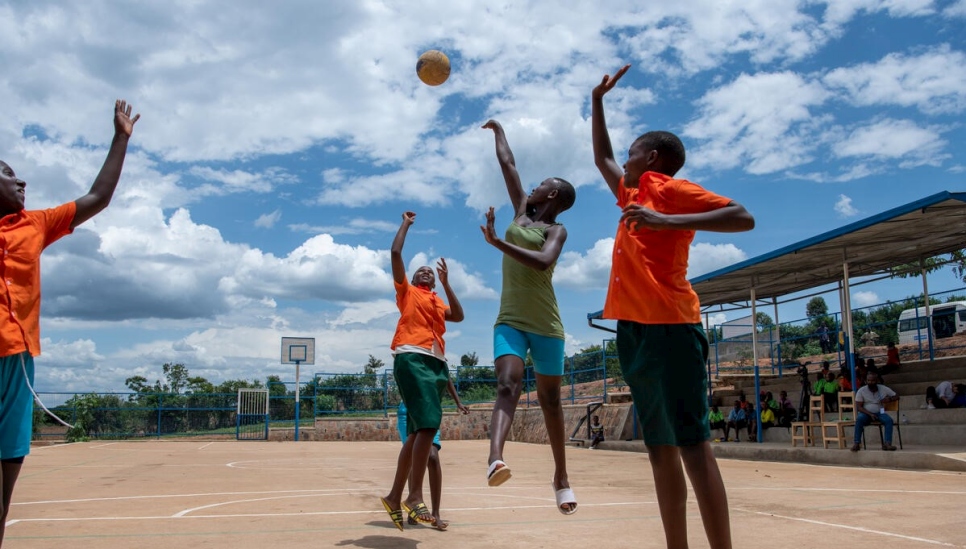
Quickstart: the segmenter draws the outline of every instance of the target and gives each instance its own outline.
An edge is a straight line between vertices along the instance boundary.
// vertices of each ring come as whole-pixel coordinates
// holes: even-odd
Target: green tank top
[[[526,266],[505,254],[502,266],[503,275],[500,312],[495,324],[506,324],[516,329],[549,337],[564,339],[564,331],[552,283],[552,277],[556,262],[543,272]],[[504,238],[507,242],[529,250],[540,250],[545,243],[548,226],[522,227],[513,221],[508,228]]]

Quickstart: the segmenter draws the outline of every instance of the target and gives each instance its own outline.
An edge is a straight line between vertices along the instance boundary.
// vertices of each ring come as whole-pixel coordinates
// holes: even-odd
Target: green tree
[[[755,318],[757,327],[759,331],[766,331],[774,326],[774,322],[771,317],[767,314],[763,312],[757,312]]]
[[[816,296],[809,300],[809,301],[806,305],[806,316],[811,319],[818,317],[825,317],[828,313],[828,307],[824,299],[820,296]]]
[[[464,367],[470,366],[474,366],[478,365],[479,360],[477,354],[473,352],[461,355],[460,361],[460,365]]]

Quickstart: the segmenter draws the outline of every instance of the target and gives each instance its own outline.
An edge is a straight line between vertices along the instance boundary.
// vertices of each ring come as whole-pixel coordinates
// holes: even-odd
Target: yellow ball
[[[421,81],[430,86],[437,86],[443,83],[448,79],[450,72],[450,63],[448,57],[443,53],[437,50],[429,50],[420,55],[416,67],[417,74]]]

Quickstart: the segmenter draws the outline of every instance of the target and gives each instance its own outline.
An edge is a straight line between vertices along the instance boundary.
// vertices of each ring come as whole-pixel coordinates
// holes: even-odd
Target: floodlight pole
[[[295,380],[295,423],[294,440],[299,441],[300,410],[300,360],[295,360],[296,367]]]

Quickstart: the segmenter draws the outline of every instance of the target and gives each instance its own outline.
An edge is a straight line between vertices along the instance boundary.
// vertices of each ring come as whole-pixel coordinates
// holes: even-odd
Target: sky
[[[35,386],[40,391],[119,391],[129,376],[159,379],[163,363],[180,363],[216,384],[229,379],[294,378],[294,366],[281,364],[281,337],[315,337],[316,361],[301,372],[359,372],[371,355],[391,365],[389,345],[397,319],[388,251],[404,210],[418,213],[403,252],[409,271],[445,256],[467,319],[446,332],[449,363],[473,351],[483,364],[492,364],[492,327],[499,305],[501,255],[479,232],[487,208],[494,205],[500,234],[512,218],[487,119],[502,122],[527,191],[549,176],[563,177],[577,187],[576,206],[559,217],[569,235],[553,276],[570,353],[600,342],[608,335],[587,325],[586,315],[603,307],[619,210],[593,163],[590,123],[590,89],[627,62],[633,67],[603,102],[618,162],[636,136],[657,128],[679,134],[689,151],[681,176],[743,204],[757,220],[754,231],[736,234],[699,233],[692,244],[689,277],[711,272],[941,191],[966,191],[966,0],[686,0],[663,2],[536,0],[499,4],[481,1],[231,2],[197,0],[40,2],[0,1],[0,106],[0,155],[26,182],[27,209],[50,208],[86,194],[111,142],[113,101],[123,97],[140,113],[117,192],[109,208],[45,251],[42,262],[42,348]],[[853,288],[856,308],[920,292],[921,280],[885,281]],[[452,77],[438,88],[422,84],[415,75],[416,58],[429,48],[444,51],[452,61]],[[964,283],[945,270],[929,280],[930,292],[960,288]],[[803,318],[805,300],[783,306],[782,319]]]

